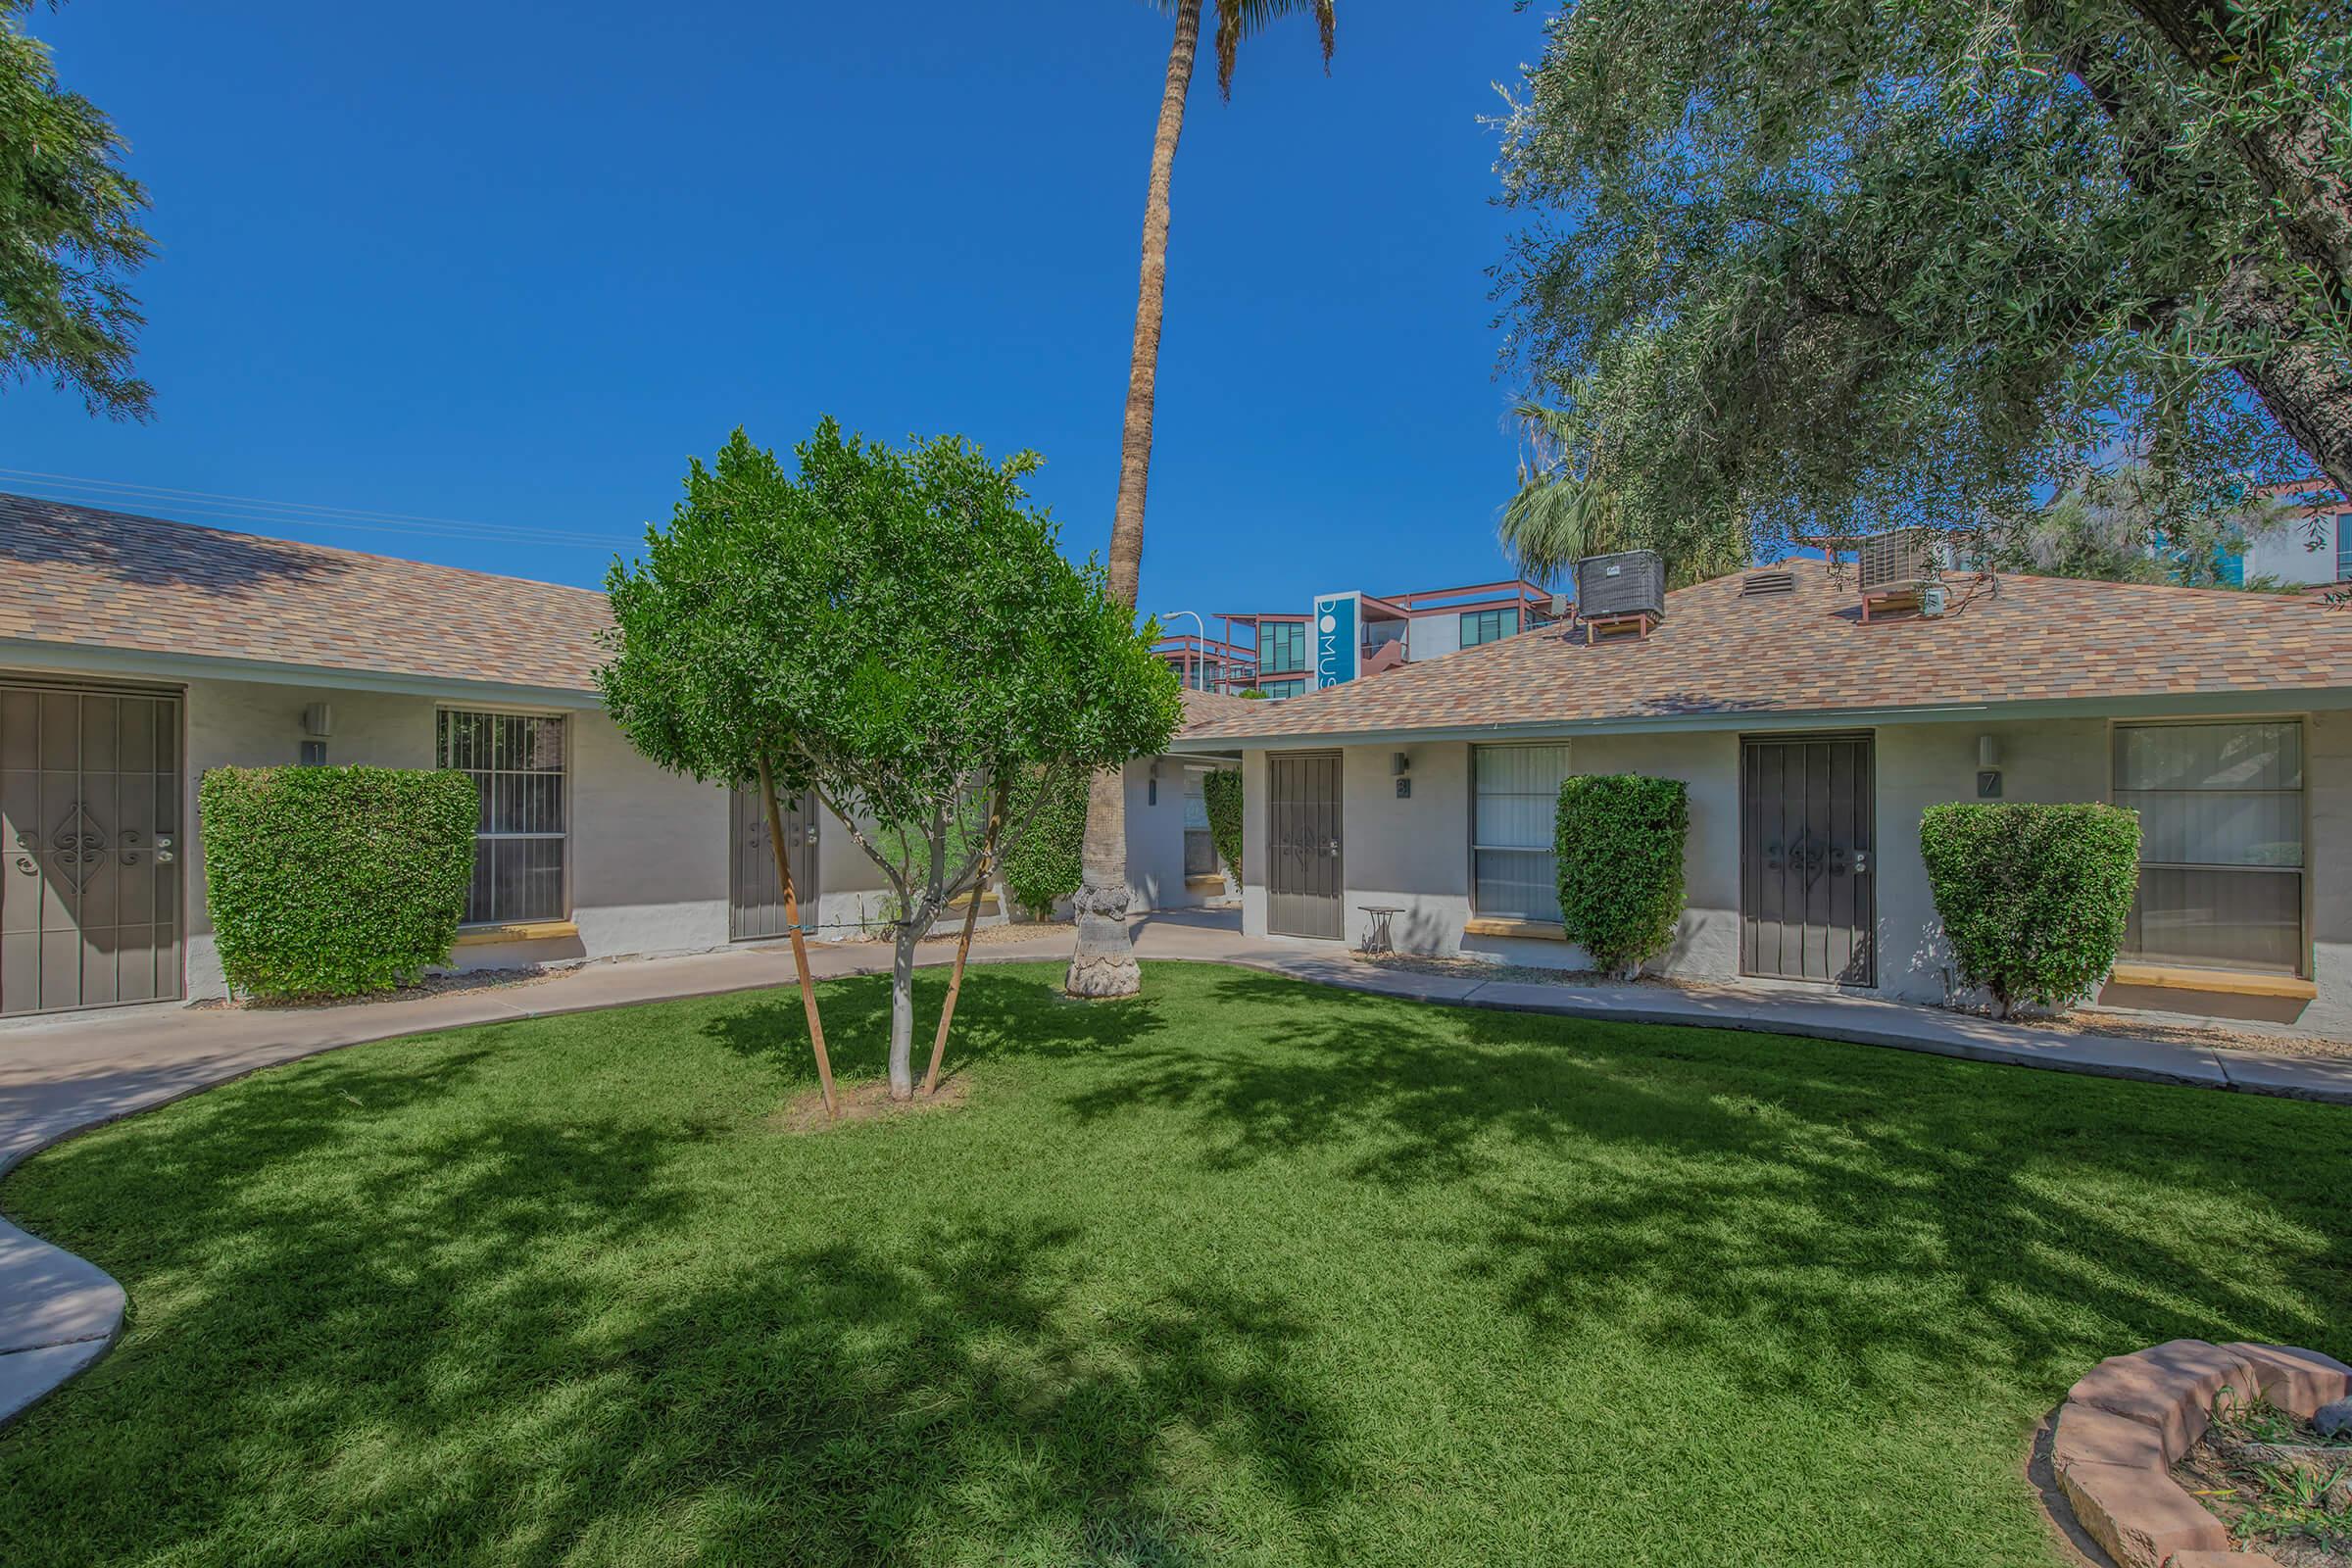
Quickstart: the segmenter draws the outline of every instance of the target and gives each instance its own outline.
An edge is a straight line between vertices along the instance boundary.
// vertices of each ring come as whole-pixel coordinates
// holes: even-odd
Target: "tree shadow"
[[[808,1141],[756,1135],[763,1110],[810,1076],[791,990],[388,1043],[282,1068],[63,1147],[20,1170],[4,1197],[133,1288],[128,1336],[95,1370],[0,1439],[0,1561],[1006,1561],[1186,1564],[1231,1559],[1332,1560],[1433,1500],[1385,1497],[1379,1401],[1449,1387],[1477,1420],[1479,1376],[1516,1360],[1632,1397],[1792,1396],[1844,1421],[1980,1430],[2014,1407],[2020,1432],[2093,1359],[2183,1333],[2343,1346],[2352,1326],[2352,1218],[2341,1197],[2352,1128],[2334,1109],[2062,1077],[1804,1040],[1435,1008],[1205,965],[1152,967],[1144,1006],[1062,1004],[1050,970],[975,969],[960,1007],[974,1060],[1062,1064],[1028,1079],[1018,1139],[956,1144],[982,1116]],[[1054,1197],[1107,1153],[1105,1180],[1223,1173],[1184,1198],[1215,1247],[1139,1240],[1129,1215]],[[888,984],[878,976],[827,987],[848,1071],[879,1066]],[[1459,1452],[1524,1460],[1541,1446],[1642,1442],[1591,1409]],[[1450,1364],[1429,1380],[1356,1382],[1331,1368],[1386,1353],[1391,1334]],[[1063,1170],[1023,1202],[991,1186],[1028,1176],[1042,1131]],[[1483,1343],[1419,1340],[1390,1317],[1426,1308]],[[1249,1203],[1254,1191],[1288,1199],[1230,1227],[1202,1202]],[[1512,1494],[1465,1486],[1456,1521]],[[1346,1315],[1363,1337],[1334,1352],[1326,1319]],[[1385,1277],[1410,1264],[1419,1298]]]
[[[1075,1088],[1064,1103],[1087,1123],[1151,1111],[1188,1115],[1192,1134],[1169,1151],[1215,1171],[1312,1162],[1407,1199],[1447,1187],[1473,1190],[1477,1221],[1440,1244],[1540,1338],[1565,1347],[1604,1330],[1702,1356],[1752,1391],[1847,1396],[1984,1363],[2058,1391],[2097,1358],[2178,1336],[2352,1346],[2352,1211],[2325,1172],[2352,1167],[2352,1123],[2328,1107],[2043,1073],[1796,1038],[1418,1006],[1239,970],[1218,971],[1213,997],[1250,1015],[1248,1038],[1145,1041],[1127,1052],[1119,1078]],[[2241,1250],[2179,1228],[2180,1212],[2204,1213],[2249,1243]],[[2214,1134],[2225,1107],[2232,1136]]]
[[[1064,997],[1057,982],[1024,966],[976,965],[968,970],[950,1033],[947,1060],[949,1070],[1014,1056],[1053,1058],[1123,1051],[1165,1031],[1162,1004],[1152,994],[1115,1002],[1085,1002]],[[813,1084],[815,1075],[805,1009],[795,988],[783,988],[704,1021],[700,1033],[727,1051],[787,1075],[794,1084]],[[829,1054],[838,1075],[880,1074],[887,1066],[890,992],[886,974],[824,982],[819,1000]],[[926,1061],[947,983],[941,971],[916,970],[913,991],[916,1055]]]
[[[24,496],[0,496],[0,570],[59,564],[100,572],[124,585],[183,587],[221,597],[244,595],[265,587],[340,576],[351,568],[337,554],[317,547]]]
[[[746,1247],[723,1210],[785,1217],[812,1201],[784,1172],[828,1170],[838,1154],[741,1132],[757,1115],[612,1095],[534,1102],[508,1025],[316,1058],[64,1146],[16,1174],[10,1205],[34,1189],[36,1224],[80,1215],[56,1233],[132,1286],[126,1338],[95,1370],[0,1439],[0,1560],[12,1565],[159,1558],[206,1562],[721,1560],[819,1563],[928,1562],[982,1544],[1001,1559],[1183,1565],[1218,1559],[1235,1509],[1306,1523],[1349,1484],[1328,1396],[1292,1368],[1309,1325],[1276,1293],[1178,1268],[1139,1283],[1115,1270],[1075,1223],[993,1216],[977,1199],[966,1217],[864,1227],[844,1207],[831,1240]],[[1041,1007],[1041,985],[995,974],[966,990],[982,1036],[1052,1053],[1102,1053],[1148,1025],[1113,1023],[1114,1008]],[[801,1066],[769,1037],[780,1001],[681,1004],[721,1009],[698,1032],[770,1092]],[[595,1066],[624,1078],[633,1036]]]

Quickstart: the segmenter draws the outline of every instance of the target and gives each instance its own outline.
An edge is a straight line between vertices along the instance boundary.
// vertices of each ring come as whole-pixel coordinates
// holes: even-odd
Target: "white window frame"
[[[1532,914],[1521,910],[1495,910],[1482,907],[1479,902],[1478,857],[1481,853],[1529,855],[1543,853],[1554,858],[1554,879],[1556,883],[1556,845],[1542,853],[1523,846],[1481,845],[1478,841],[1478,807],[1479,803],[1478,759],[1481,752],[1546,750],[1561,753],[1564,780],[1575,768],[1571,743],[1565,739],[1552,740],[1470,745],[1467,760],[1467,881],[1470,914],[1484,918],[1529,920],[1550,925],[1558,920],[1556,915]]]
[[[565,826],[561,834],[474,832],[476,847],[485,841],[557,838],[561,843],[561,893],[557,914],[507,919],[462,921],[461,929],[479,930],[551,921],[570,921],[573,917],[573,828],[577,798],[573,785],[573,767],[576,734],[571,725],[573,714],[564,710],[511,705],[494,706],[448,702],[436,704],[433,720],[432,753],[436,768],[447,768],[440,742],[444,715],[555,720],[563,724],[563,768],[546,773],[534,772],[523,776],[559,778]]]

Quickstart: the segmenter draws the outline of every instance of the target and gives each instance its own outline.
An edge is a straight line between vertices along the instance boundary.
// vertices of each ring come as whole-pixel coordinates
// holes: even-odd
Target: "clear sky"
[[[152,197],[160,254],[135,282],[148,315],[140,367],[158,390],[150,424],[110,424],[41,384],[0,392],[0,465],[10,469],[581,534],[588,539],[320,530],[126,497],[124,509],[586,585],[670,508],[688,454],[711,452],[734,425],[786,448],[827,412],[877,437],[959,430],[996,452],[1033,446],[1049,461],[1037,483],[1074,556],[1105,548],[1113,497],[1147,165],[1170,24],[1142,0],[1038,0],[857,7],[735,3],[476,5],[397,11],[294,0],[74,0],[28,23],[54,48],[63,79],[116,117]],[[1205,46],[1176,172],[1170,280],[1144,574],[1144,610],[1299,609],[1316,590],[1396,591],[1504,574],[1493,528],[1516,461],[1488,277],[1514,220],[1493,205],[1495,89],[1539,51],[1541,19],[1502,0],[1340,0],[1338,53],[1326,79],[1304,19],[1248,41],[1230,104],[1219,103]],[[59,489],[1,473],[0,488]]]

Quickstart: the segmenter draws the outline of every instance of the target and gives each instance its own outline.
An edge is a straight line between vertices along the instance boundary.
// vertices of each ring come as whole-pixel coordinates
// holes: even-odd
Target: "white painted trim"
[[[594,691],[487,680],[473,681],[394,672],[209,656],[186,655],[20,638],[0,638],[0,660],[34,675],[44,672],[94,675],[117,679],[179,680],[212,679],[379,692],[444,699],[456,705],[530,704],[565,712],[602,709],[602,698]]]
[[[1538,741],[1555,737],[1718,731],[1862,729],[1880,725],[1944,722],[2023,722],[2036,719],[2236,716],[2278,712],[2284,702],[2308,710],[2352,708],[2352,686],[2037,701],[1989,701],[1917,708],[1833,709],[1798,710],[1717,710],[1694,714],[1531,720],[1513,723],[1324,731],[1250,736],[1202,736],[1198,744],[1219,744],[1242,751],[1309,750],[1337,747],[1449,742]]]

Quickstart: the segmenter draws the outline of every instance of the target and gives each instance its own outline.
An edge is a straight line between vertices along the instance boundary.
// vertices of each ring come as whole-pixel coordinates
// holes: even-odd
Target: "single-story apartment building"
[[[1559,924],[1553,840],[1555,793],[1568,773],[1638,772],[1688,783],[1687,914],[1654,970],[1689,979],[1807,984],[1940,1003],[1958,990],[1925,873],[1918,832],[1924,808],[1944,801],[2118,802],[2141,812],[2144,845],[2138,903],[2105,1000],[2118,1004],[2279,1020],[2332,1033],[2352,1032],[2352,614],[2291,597],[2007,575],[1953,584],[1944,612],[1865,615],[1852,578],[1816,560],[1726,576],[1666,595],[1664,618],[1647,635],[1595,639],[1587,625],[1550,626],[1383,675],[1203,718],[1189,743],[1238,750],[1245,777],[1244,921],[1250,934],[1355,946],[1381,928],[1399,950],[1582,968]]]
[[[0,1017],[224,993],[207,914],[196,781],[212,766],[316,763],[463,768],[481,785],[476,872],[456,961],[473,967],[707,950],[784,933],[777,878],[758,799],[663,772],[635,752],[602,710],[594,685],[607,611],[602,593],[17,496],[0,496]],[[1199,787],[1213,760],[1171,756],[1128,765],[1129,883],[1139,910],[1197,905],[1221,896]],[[813,800],[800,803],[785,825],[801,858],[794,872],[822,939],[855,938],[887,917],[885,878]],[[1191,693],[1188,703],[1244,705]]]

